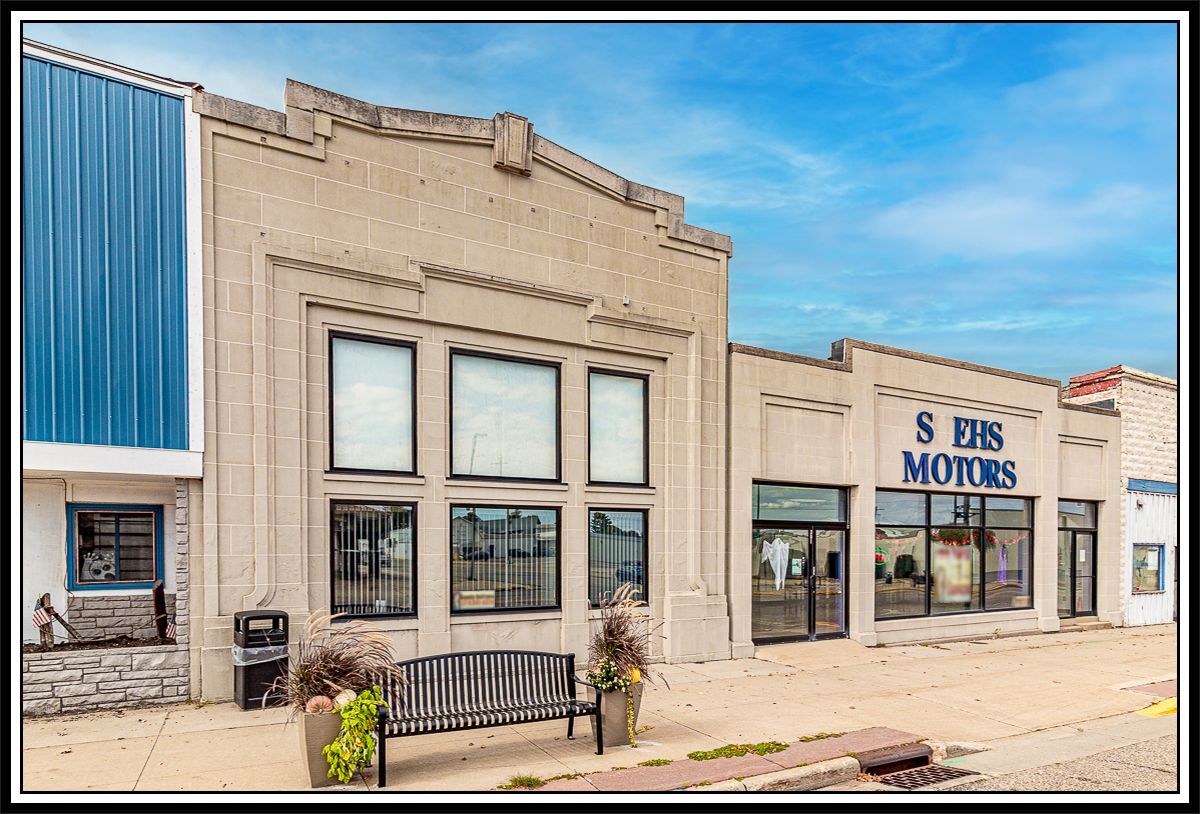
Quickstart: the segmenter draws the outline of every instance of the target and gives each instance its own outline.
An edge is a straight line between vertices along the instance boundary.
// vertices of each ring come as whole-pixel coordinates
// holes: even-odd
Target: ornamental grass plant
[[[277,678],[271,692],[282,692],[294,713],[329,711],[335,707],[333,700],[344,693],[353,698],[385,681],[404,682],[404,675],[395,667],[395,654],[391,639],[384,632],[362,620],[336,621],[340,615],[330,615],[317,611],[309,616],[286,675]]]
[[[653,621],[638,609],[648,606],[646,602],[635,598],[637,593],[632,584],[627,582],[616,589],[600,604],[600,617],[589,642],[587,680],[594,684],[603,692],[625,692],[627,700],[628,733],[631,745],[636,747],[635,716],[633,697],[630,687],[644,679],[652,684],[654,675],[649,663],[651,636],[662,623]]]

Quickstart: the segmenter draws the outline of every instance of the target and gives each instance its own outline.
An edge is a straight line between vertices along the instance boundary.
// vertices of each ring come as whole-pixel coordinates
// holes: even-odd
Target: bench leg
[[[574,720],[574,716],[570,716],[568,720],[567,739],[570,740],[574,739],[573,732]]]
[[[604,748],[603,719],[601,713],[601,707],[597,703],[597,709],[595,714],[596,718],[596,755],[602,755]]]
[[[382,789],[386,784],[386,739],[383,727],[381,723],[377,728],[378,788]]]

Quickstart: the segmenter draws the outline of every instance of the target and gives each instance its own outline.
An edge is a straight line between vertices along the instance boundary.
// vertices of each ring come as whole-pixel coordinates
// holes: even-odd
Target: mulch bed
[[[168,645],[174,645],[176,640],[159,637],[134,638],[126,635],[109,638],[93,640],[75,640],[58,643],[48,647],[37,644],[22,644],[22,653],[38,653],[82,650],[123,648]]]

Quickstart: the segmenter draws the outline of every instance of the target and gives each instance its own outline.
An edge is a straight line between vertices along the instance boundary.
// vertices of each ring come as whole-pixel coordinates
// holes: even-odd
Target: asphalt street
[[[1129,745],[1123,746],[1082,758],[1020,771],[947,789],[956,792],[1001,791],[1176,791],[1178,779],[1177,736],[1171,735]]]

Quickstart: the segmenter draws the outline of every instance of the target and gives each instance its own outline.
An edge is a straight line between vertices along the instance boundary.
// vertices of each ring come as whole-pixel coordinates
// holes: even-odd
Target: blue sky
[[[627,177],[686,196],[688,222],[732,235],[730,339],[825,358],[831,341],[846,336],[1059,378],[1121,363],[1176,376],[1176,37],[1173,25],[913,24],[777,24],[730,25],[383,25],[128,25],[27,24],[24,35],[159,74],[200,82],[212,92],[281,110],[284,80],[289,77],[379,104],[479,116],[507,110],[531,117],[539,133]]]

